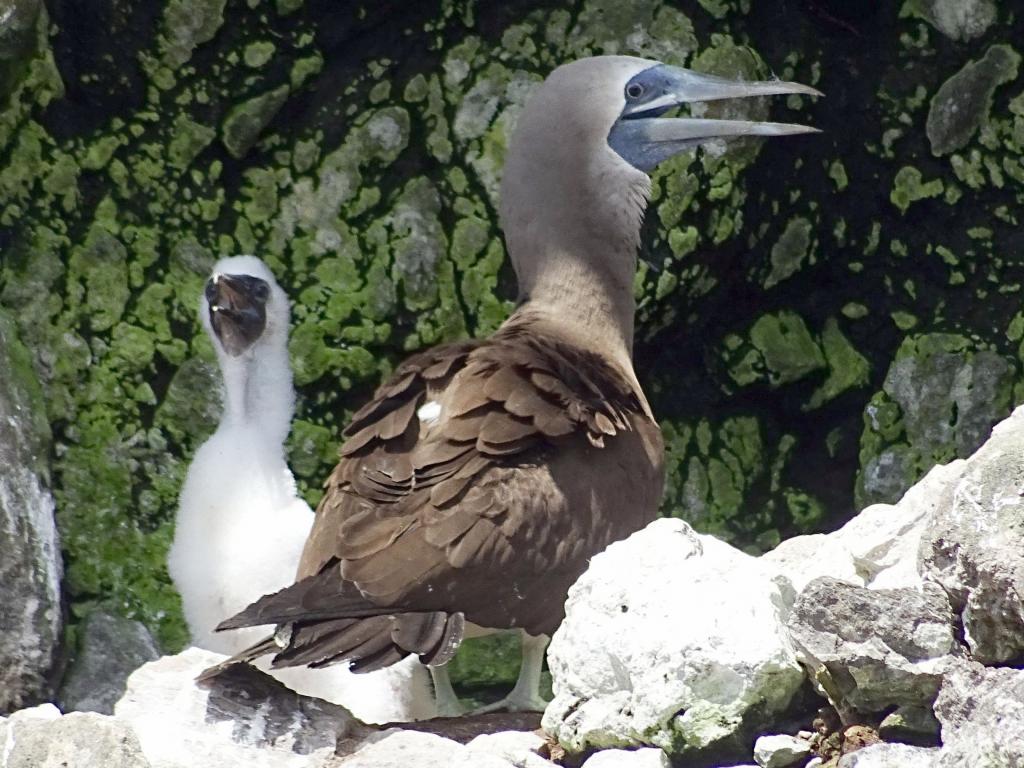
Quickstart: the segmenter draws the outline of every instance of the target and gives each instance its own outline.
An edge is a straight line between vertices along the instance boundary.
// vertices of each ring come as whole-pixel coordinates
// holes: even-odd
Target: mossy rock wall
[[[178,601],[164,568],[176,498],[189,458],[218,418],[212,353],[195,319],[199,290],[216,256],[250,251],[267,259],[294,299],[292,353],[300,399],[288,453],[304,493],[313,504],[347,417],[405,353],[441,341],[491,332],[509,312],[515,289],[494,213],[503,155],[518,109],[533,85],[561,61],[594,53],[632,53],[730,76],[791,78],[818,86],[828,97],[717,105],[708,112],[812,123],[824,133],[679,157],[658,171],[643,237],[636,366],[666,431],[670,480],[663,510],[747,547],[766,547],[793,533],[834,528],[863,503],[894,499],[933,463],[969,453],[1020,397],[1024,247],[1018,224],[1024,174],[1024,99],[1013,42],[1022,39],[1024,24],[1013,4],[981,0],[771,3],[736,0],[346,2],[342,0],[98,0],[89,4],[14,0],[14,18],[0,34],[0,303],[15,315],[43,386],[54,437],[53,476],[73,618],[100,604],[146,622],[169,650],[185,642]]]

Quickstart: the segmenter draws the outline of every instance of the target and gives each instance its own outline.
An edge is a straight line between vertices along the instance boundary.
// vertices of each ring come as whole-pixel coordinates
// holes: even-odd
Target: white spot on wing
[[[420,421],[426,425],[431,425],[437,421],[441,414],[441,403],[434,401],[429,401],[418,409],[417,414]]]

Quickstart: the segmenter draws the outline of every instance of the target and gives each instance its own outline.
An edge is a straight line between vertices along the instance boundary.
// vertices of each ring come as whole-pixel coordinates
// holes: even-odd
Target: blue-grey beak
[[[710,139],[743,136],[777,136],[814,132],[818,130],[804,125],[753,121],[708,119],[683,117],[663,119],[662,114],[681,104],[758,96],[796,94],[818,96],[824,95],[812,87],[785,81],[737,81],[667,65],[657,65],[635,76],[626,86],[626,105],[608,136],[609,145],[622,157],[640,170],[649,171],[666,159]]]

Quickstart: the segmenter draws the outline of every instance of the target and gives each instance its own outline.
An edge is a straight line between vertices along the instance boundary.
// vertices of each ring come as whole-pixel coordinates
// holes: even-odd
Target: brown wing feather
[[[299,584],[277,610],[291,626],[291,639],[274,664],[352,662],[355,670],[375,668],[413,651],[429,664],[448,660],[461,639],[463,618],[486,627],[523,627],[532,632],[550,632],[561,619],[565,592],[592,554],[653,518],[662,484],[660,433],[627,378],[595,355],[509,325],[486,342],[447,345],[410,358],[355,416],[346,431],[339,462],[330,477],[299,567]],[[441,404],[441,415],[434,424],[421,424],[416,411],[429,400]],[[275,596],[268,596],[246,611],[267,622]],[[332,586],[343,599],[336,617],[324,611]],[[361,619],[353,613],[353,590],[371,607]],[[589,482],[579,468],[581,460],[595,469]],[[307,602],[317,610],[305,621],[301,606]],[[614,506],[639,506],[634,514]],[[643,488],[627,488],[633,476]],[[245,612],[230,625],[245,623]]]

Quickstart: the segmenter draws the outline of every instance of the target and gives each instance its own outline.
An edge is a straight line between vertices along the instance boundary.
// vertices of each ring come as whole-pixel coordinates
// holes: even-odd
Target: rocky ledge
[[[254,669],[238,668],[206,688],[194,684],[195,674],[221,657],[196,649],[146,663],[131,674],[110,715],[90,712],[61,713],[53,704],[20,711],[0,721],[0,767],[184,768],[198,764],[246,768],[396,767],[537,768],[558,765],[610,768],[736,766],[741,763],[769,768],[1007,768],[1024,765],[1024,474],[1024,412],[1021,407],[970,458],[935,468],[896,505],[872,505],[834,534],[796,537],[761,557],[752,557],[675,519],[662,519],[597,556],[568,596],[567,617],[548,652],[555,696],[543,716],[495,715],[383,727],[366,726],[341,707],[298,695]]]

